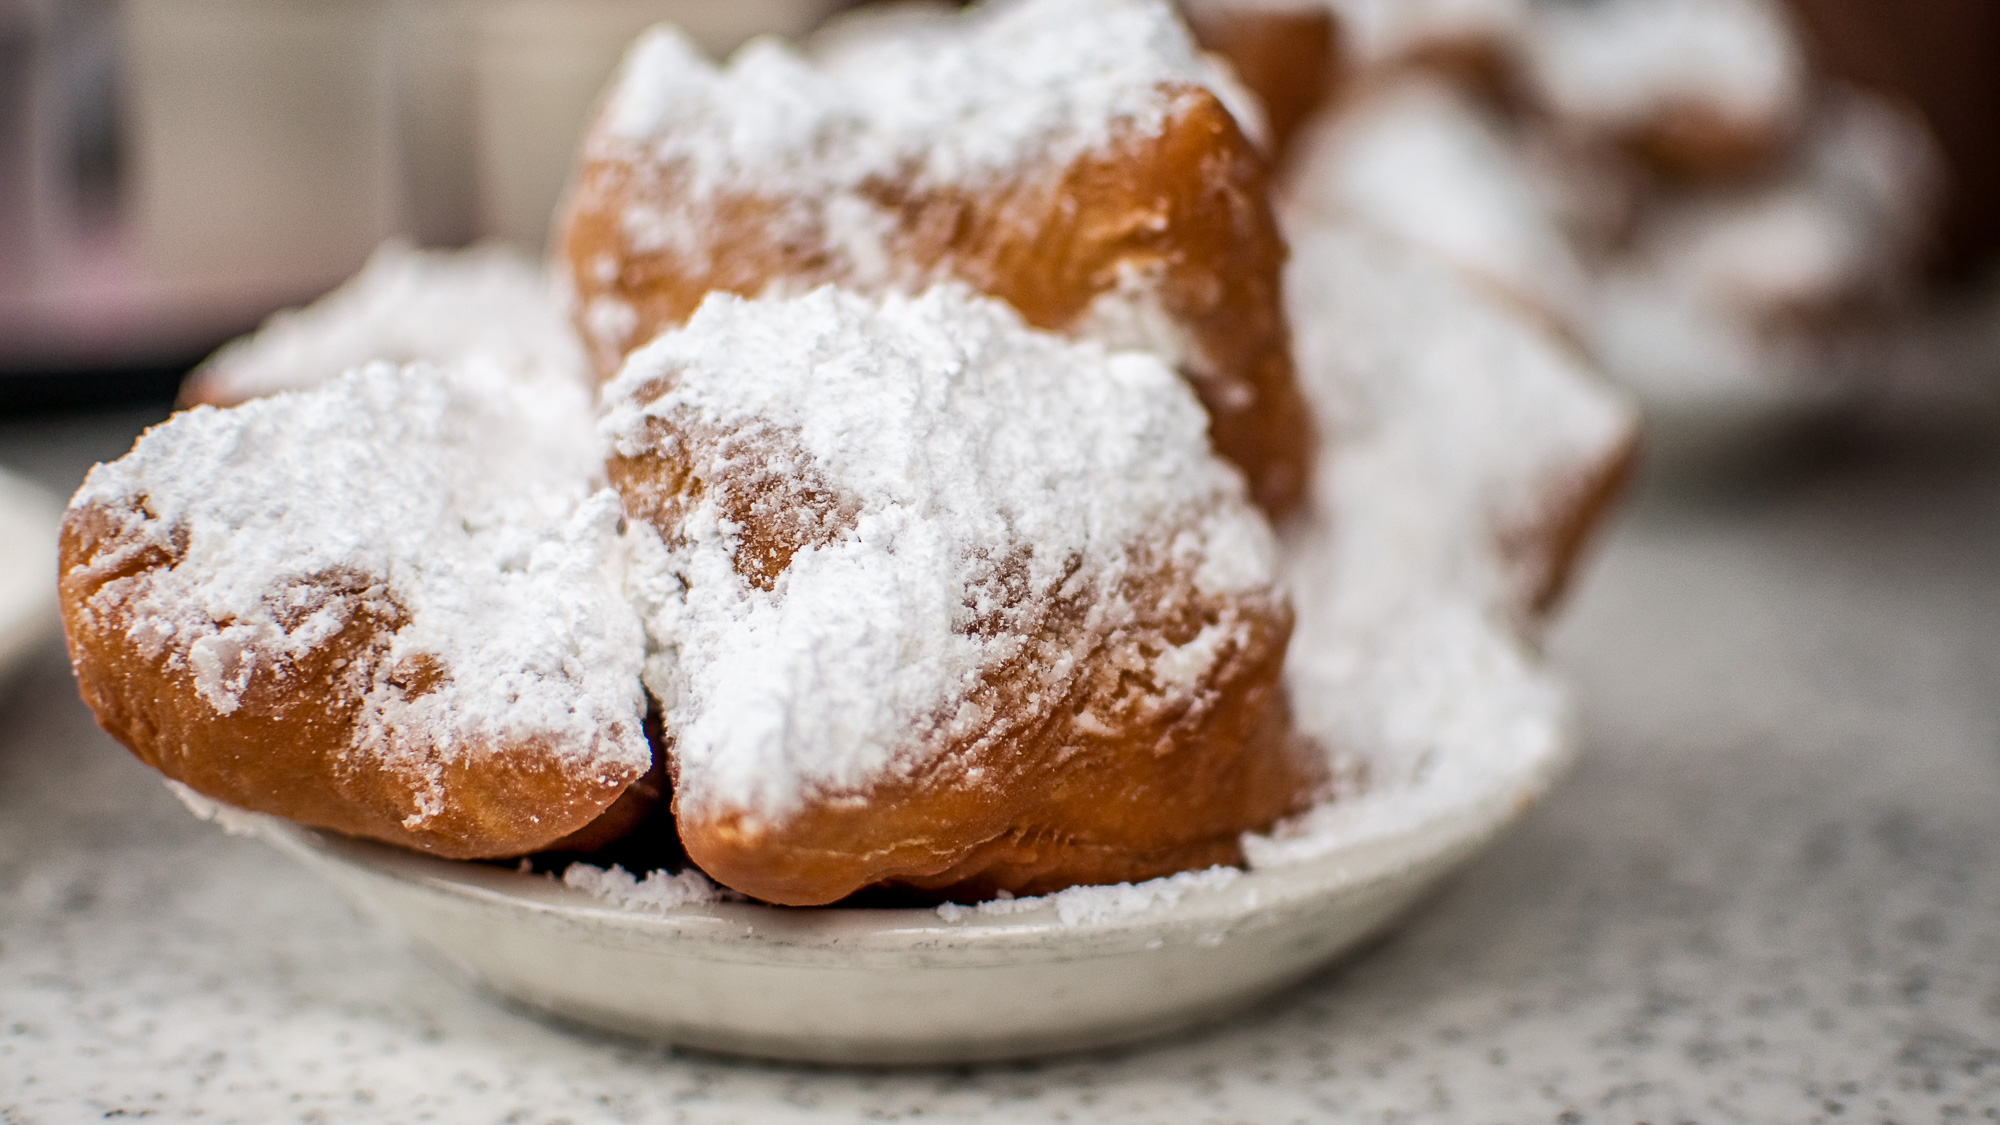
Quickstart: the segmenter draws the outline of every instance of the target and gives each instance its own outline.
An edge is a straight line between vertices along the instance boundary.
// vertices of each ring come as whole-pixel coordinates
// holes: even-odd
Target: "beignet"
[[[1544,109],[1564,127],[1614,140],[1669,177],[1698,180],[1736,177],[1768,165],[1784,151],[1804,120],[1810,84],[1804,52],[1777,0],[1604,0],[1594,4],[1543,4],[1525,47],[1528,79]]]
[[[1314,610],[1331,602],[1367,607],[1431,590],[1470,594],[1490,612],[1531,636],[1547,618],[1632,469],[1639,431],[1633,410],[1565,338],[1443,262],[1352,217],[1303,216],[1290,232],[1297,254],[1289,275],[1293,315],[1300,325],[1299,362],[1325,431],[1356,443],[1320,465],[1312,513],[1292,529],[1297,539],[1330,536],[1350,585],[1337,591],[1302,581],[1297,588],[1303,638],[1296,654],[1324,655],[1327,623]],[[1351,584],[1364,573],[1383,588],[1370,596]],[[1371,530],[1355,535],[1335,514]],[[1300,696],[1301,712],[1315,702]]]
[[[828,281],[865,292],[916,291],[948,278],[1009,302],[1031,326],[1169,355],[1208,406],[1215,447],[1245,470],[1255,499],[1273,514],[1291,509],[1309,472],[1312,437],[1293,374],[1279,284],[1285,250],[1267,198],[1265,162],[1242,126],[1257,110],[1194,46],[1173,12],[1160,0],[1024,0],[990,5],[954,19],[890,20],[836,38],[810,59],[772,41],[755,42],[719,69],[672,29],[650,31],[632,49],[588,138],[563,221],[560,256],[574,293],[576,319],[600,375],[608,377],[632,350],[688,317],[707,293],[799,292]]]
[[[639,670],[644,651],[641,625],[614,578],[617,498],[592,484],[601,468],[588,401],[580,387],[473,364],[451,369],[374,364],[311,391],[262,398],[232,409],[194,408],[148,431],[124,459],[95,467],[72,502],[61,532],[60,586],[67,639],[82,693],[105,729],[151,766],[215,801],[451,857],[509,857],[552,845],[591,825],[652,768]]]
[[[872,884],[897,883],[964,897],[1141,879],[1239,858],[1238,837],[1308,803],[1318,771],[1294,745],[1278,680],[1292,618],[1273,580],[1274,540],[1234,470],[1209,452],[1199,403],[1159,359],[1030,331],[1007,306],[947,285],[918,296],[869,298],[826,288],[787,301],[711,295],[688,324],[636,353],[608,391],[609,474],[635,527],[633,582],[655,651],[646,680],[663,704],[675,775],[675,815],[688,855],[717,881],[763,900],[796,906],[832,902]]]

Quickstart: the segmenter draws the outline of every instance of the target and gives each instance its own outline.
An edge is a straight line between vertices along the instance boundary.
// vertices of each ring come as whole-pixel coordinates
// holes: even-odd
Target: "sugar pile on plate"
[[[716,191],[853,190],[870,180],[914,175],[919,184],[972,184],[999,169],[1035,163],[1057,168],[1110,143],[1116,129],[1156,130],[1164,110],[1156,87],[1171,83],[1211,88],[1251,130],[1262,115],[1230,77],[1196,48],[1169,6],[1157,0],[1026,0],[979,9],[962,20],[903,13],[890,28],[878,17],[861,33],[826,35],[810,57],[772,38],[754,41],[719,68],[676,29],[648,31],[632,48],[606,102],[604,136],[610,143],[646,147],[657,162],[690,170],[689,190],[698,200]]]

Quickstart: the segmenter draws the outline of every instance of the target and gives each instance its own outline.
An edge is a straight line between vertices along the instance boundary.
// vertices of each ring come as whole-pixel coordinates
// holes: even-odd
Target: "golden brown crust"
[[[901,883],[954,897],[1041,893],[1075,885],[1144,879],[1241,858],[1237,839],[1309,804],[1322,778],[1321,766],[1293,739],[1279,681],[1291,624],[1290,609],[1274,591],[1237,595],[1203,594],[1185,568],[1135,543],[1121,584],[1109,591],[1062,579],[1060,589],[1031,589],[1026,565],[998,565],[992,586],[967,595],[984,607],[967,631],[1023,637],[1015,656],[988,668],[952,711],[987,716],[977,725],[938,722],[901,750],[921,768],[884,777],[864,790],[811,793],[801,809],[775,822],[739,809],[692,809],[676,797],[676,823],[689,857],[717,881],[762,900],[789,905],[825,905],[872,885]],[[835,535],[848,507],[832,489],[823,489],[825,516],[796,521],[759,502],[772,467],[805,463],[778,435],[712,433],[690,407],[649,418],[657,427],[643,451],[614,457],[607,468],[631,518],[651,523],[673,544],[685,514],[706,497],[742,527],[742,543],[768,546],[737,551],[735,569],[746,581],[769,589],[794,555]],[[1192,683],[1158,683],[1160,654],[1193,642],[1207,627],[1223,638]]]
[[[1033,895],[1076,885],[1138,880],[1241,858],[1237,839],[1309,804],[1319,777],[1292,739],[1278,682],[1290,616],[1271,613],[1255,620],[1248,639],[1218,660],[1191,706],[1160,708],[1161,691],[1120,651],[1126,638],[1106,637],[1080,654],[1081,674],[1058,701],[1027,699],[1032,681],[1017,668],[995,669],[972,697],[974,706],[1007,717],[1003,738],[988,731],[935,748],[928,767],[914,777],[889,779],[864,792],[824,794],[775,826],[738,813],[707,818],[676,808],[681,840],[694,861],[720,882],[766,901],[792,905],[828,904],[872,884],[898,883],[980,900],[1000,891]],[[1190,619],[1176,640],[1185,643],[1200,626]]]
[[[144,512],[115,512],[87,505],[71,508],[63,524],[60,546],[60,595],[66,638],[82,696],[103,728],[149,766],[211,799],[307,824],[455,858],[507,857],[539,850],[588,827],[629,789],[637,775],[610,770],[600,777],[566,770],[560,757],[533,743],[499,746],[430,763],[438,804],[415,822],[418,795],[403,773],[380,768],[354,747],[366,685],[379,674],[413,697],[433,689],[443,671],[431,661],[384,669],[389,638],[406,618],[387,586],[354,574],[325,574],[307,591],[288,591],[315,609],[334,605],[346,625],[297,659],[278,657],[273,675],[252,677],[236,709],[224,716],[196,693],[190,673],[169,642],[146,645],[126,605],[150,572],[176,565],[178,547],[145,546],[131,531]]]
[[[1187,372],[1210,413],[1216,449],[1245,470],[1257,502],[1274,515],[1291,510],[1303,493],[1313,447],[1307,413],[1295,381],[1279,290],[1285,248],[1270,206],[1263,160],[1218,100],[1205,89],[1181,86],[1162,89],[1173,110],[1157,135],[1129,135],[1060,169],[1028,169],[983,191],[882,179],[863,184],[859,192],[893,221],[884,245],[900,274],[891,283],[913,287],[951,277],[1011,303],[1031,325],[1056,332],[1072,329],[1135,272],[1158,281],[1162,305],[1193,345]],[[727,191],[696,202],[684,186],[690,173],[593,140],[568,204],[559,252],[577,296],[577,316],[600,376],[608,378],[631,350],[687,319],[710,290],[756,296],[775,283],[881,285],[843,263],[822,233],[800,236],[797,213],[824,201]],[[626,234],[625,217],[635,206],[697,214],[705,245],[641,248]],[[631,311],[626,330],[609,339],[594,333],[593,309],[604,298]]]

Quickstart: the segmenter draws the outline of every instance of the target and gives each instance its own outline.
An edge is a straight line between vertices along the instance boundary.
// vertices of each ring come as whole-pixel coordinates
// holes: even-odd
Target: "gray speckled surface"
[[[90,726],[55,646],[0,694],[0,1123],[19,1125],[127,1116],[206,1121],[1018,1121],[1711,1122],[2000,1121],[2000,576],[2000,444],[1987,435],[1969,444],[1864,450],[1754,473],[1746,484],[1652,488],[1605,550],[1553,646],[1586,700],[1587,757],[1556,795],[1398,932],[1364,956],[1228,1025],[1142,1050],[1030,1065],[943,1072],[864,1073],[777,1067],[679,1055],[550,1028],[461,989],[264,849],[193,821],[155,779]],[[122,450],[134,417],[87,426],[0,426],[0,461],[69,488],[92,454]]]

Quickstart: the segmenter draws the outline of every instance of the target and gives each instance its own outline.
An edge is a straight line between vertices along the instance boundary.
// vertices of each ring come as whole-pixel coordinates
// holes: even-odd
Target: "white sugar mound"
[[[627,911],[664,913],[685,905],[702,905],[722,899],[722,890],[697,869],[690,867],[676,875],[656,869],[640,879],[616,864],[606,869],[583,863],[572,863],[563,872],[562,883]]]
[[[1753,127],[1794,115],[1806,99],[1807,74],[1803,50],[1776,0],[1601,0],[1593,3],[1540,4],[1534,34],[1527,39],[1527,68],[1532,85],[1558,115],[1617,128],[1638,124],[1664,111],[1700,107]]]
[[[483,363],[451,367],[368,365],[316,389],[255,400],[233,409],[195,408],[149,430],[124,459],[94,468],[73,502],[128,512],[126,550],[179,549],[179,562],[103,588],[90,611],[129,614],[133,643],[191,679],[194,691],[221,716],[235,712],[251,684],[284,674],[283,663],[339,632],[360,605],[398,607],[402,616],[373,683],[354,685],[366,698],[353,750],[414,778],[413,829],[438,810],[440,765],[502,745],[537,741],[576,771],[643,772],[652,758],[641,728],[643,635],[614,573],[618,506],[615,494],[599,487],[600,458],[588,396],[572,382],[526,380]],[[388,671],[422,657],[444,674],[436,690],[411,697],[387,680]]]
[[[1183,900],[1190,892],[1218,890],[1236,881],[1243,873],[1235,868],[1219,866],[1197,871],[1189,871],[1138,883],[1072,887],[1044,896],[1019,898],[1004,896],[972,906],[944,903],[935,909],[947,923],[1028,914],[1051,909],[1060,923],[1067,927],[1105,925],[1151,911],[1170,908]]]
[[[773,39],[757,39],[737,53],[726,67],[716,67],[679,31],[664,27],[649,31],[635,43],[614,83],[597,135],[611,145],[645,144],[654,160],[685,165],[697,200],[719,189],[791,195],[823,187],[853,187],[873,177],[915,175],[920,184],[977,183],[996,172],[1027,166],[1061,168],[1082,154],[1103,148],[1119,131],[1157,132],[1167,109],[1158,93],[1164,83],[1212,89],[1253,136],[1261,129],[1259,110],[1224,71],[1200,52],[1165,0],[999,0],[955,18],[917,10],[876,18],[823,37],[811,58]]]
[[[1255,867],[1312,857],[1406,830],[1450,810],[1531,793],[1563,761],[1567,743],[1566,697],[1531,649],[1532,600],[1541,570],[1506,547],[1513,529],[1535,526],[1550,495],[1619,455],[1636,425],[1631,409],[1555,337],[1420,252],[1350,220],[1294,229],[1288,296],[1304,386],[1329,451],[1314,480],[1313,512],[1286,529],[1284,566],[1298,616],[1285,678],[1300,730],[1334,751],[1358,755],[1368,764],[1367,790],[1321,805],[1268,837],[1246,837],[1246,852]]]
[[[827,545],[797,553],[773,590],[759,590],[733,570],[734,529],[705,497],[670,550],[655,539],[635,556],[635,582],[660,659],[648,665],[648,684],[666,702],[677,743],[679,808],[740,809],[775,818],[812,793],[855,792],[893,770],[915,768],[914,749],[985,725],[967,695],[981,673],[1031,642],[1012,630],[972,631],[970,621],[1006,606],[990,603],[1013,565],[1031,598],[1078,594],[1091,607],[1090,630],[1134,612],[1117,590],[1140,544],[1190,570],[1203,594],[1238,594],[1269,588],[1276,550],[1268,526],[1247,501],[1239,474],[1209,451],[1201,405],[1157,357],[1074,343],[1027,329],[1005,305],[944,285],[916,297],[864,298],[826,288],[783,302],[711,295],[685,329],[667,334],[633,356],[608,393],[607,431],[621,456],[646,448],[646,416],[691,409],[723,431],[756,426],[782,435],[807,469],[855,505],[853,524]],[[1204,634],[1157,657],[1156,678],[1167,683],[1181,663],[1199,669],[1218,638]],[[629,396],[662,378],[672,389],[643,410]]]
[[[499,245],[456,251],[419,251],[394,240],[379,248],[359,274],[308,307],[277,313],[255,333],[227,345],[192,375],[190,398],[223,406],[274,393],[315,386],[368,361],[452,363],[476,360],[531,376],[568,378],[588,385],[588,369],[578,340],[553,298],[547,275],[515,252]]]

